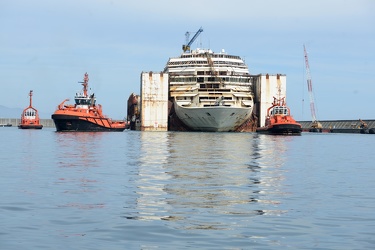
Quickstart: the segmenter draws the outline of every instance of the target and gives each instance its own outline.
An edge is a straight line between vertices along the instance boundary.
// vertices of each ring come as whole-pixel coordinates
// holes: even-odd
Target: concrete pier
[[[20,124],[21,120],[20,118],[0,118],[0,123],[1,125],[6,124],[11,124],[11,125],[16,127]],[[42,127],[49,127],[53,128],[55,127],[54,123],[52,119],[40,119],[40,123],[44,126]]]
[[[322,128],[323,132],[344,133],[361,133],[362,129],[361,127],[361,123],[358,118],[358,120],[330,120],[318,121],[322,124]],[[367,125],[367,129],[372,130],[370,129],[375,129],[375,120],[373,119],[362,119]],[[311,126],[312,121],[297,121],[302,125],[303,131],[308,131]]]

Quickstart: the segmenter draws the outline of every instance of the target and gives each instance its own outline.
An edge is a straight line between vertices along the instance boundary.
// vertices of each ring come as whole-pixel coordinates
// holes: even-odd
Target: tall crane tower
[[[186,32],[185,34],[186,38],[186,45],[185,43],[182,47],[184,53],[185,52],[190,51],[190,47],[193,42],[194,42],[201,32],[203,32],[203,28],[201,26],[200,28],[195,34],[191,40],[189,41],[190,32]]]
[[[306,71],[307,83],[310,100],[310,107],[312,118],[312,123],[310,131],[313,132],[321,132],[322,128],[322,127],[321,123],[317,120],[315,108],[315,104],[313,91],[312,86],[312,82],[310,73],[310,69],[309,65],[307,52],[305,46],[306,45],[303,45],[304,49],[304,54],[306,67]]]

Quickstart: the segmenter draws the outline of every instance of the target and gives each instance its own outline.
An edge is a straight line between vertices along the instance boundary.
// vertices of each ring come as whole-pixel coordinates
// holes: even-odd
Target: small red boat
[[[51,117],[55,124],[57,131],[81,131],[85,132],[112,131],[117,131],[121,132],[124,131],[127,125],[125,121],[113,121],[109,118],[103,115],[102,108],[100,104],[96,105],[96,99],[94,94],[89,95],[88,90],[88,83],[89,79],[87,73],[85,73],[83,83],[82,81],[83,89],[81,93],[77,93],[75,97],[75,105],[69,105],[63,104],[70,99],[65,100],[59,105],[57,109]]]
[[[267,114],[264,128],[263,126],[256,129],[256,132],[267,134],[288,135],[301,135],[302,130],[302,126],[294,120],[290,113],[290,109],[286,105],[285,101],[285,97],[281,98],[273,97],[274,99],[272,106],[267,109]]]
[[[33,90],[30,90],[29,94],[30,98],[30,103],[28,107],[24,109],[21,115],[21,121],[19,125],[18,124],[18,128],[23,129],[42,129],[44,125],[40,124],[40,120],[37,109],[35,109],[32,105],[32,98]]]

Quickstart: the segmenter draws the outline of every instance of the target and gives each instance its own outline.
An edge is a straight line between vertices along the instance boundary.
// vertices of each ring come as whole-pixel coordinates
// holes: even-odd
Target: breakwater
[[[361,123],[359,119],[357,120],[330,120],[318,121],[320,122],[322,126],[322,130],[326,132],[350,133],[361,133]],[[363,119],[365,120],[361,120],[367,124],[367,128],[370,129],[375,128],[375,119]],[[304,131],[308,131],[308,130],[311,126],[312,122],[310,121],[297,121],[301,124]]]
[[[7,124],[11,124],[13,126],[18,126],[20,124],[21,120],[20,118],[0,118],[0,124],[2,125]],[[40,123],[44,126],[42,127],[50,127],[54,128],[55,127],[54,123],[52,119],[40,119]]]

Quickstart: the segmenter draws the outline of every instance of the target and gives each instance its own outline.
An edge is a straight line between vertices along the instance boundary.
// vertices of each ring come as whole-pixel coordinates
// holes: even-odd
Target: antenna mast
[[[32,95],[33,91],[34,90],[30,90],[29,94],[30,100],[29,108],[30,107],[32,107],[32,97],[33,93]]]

